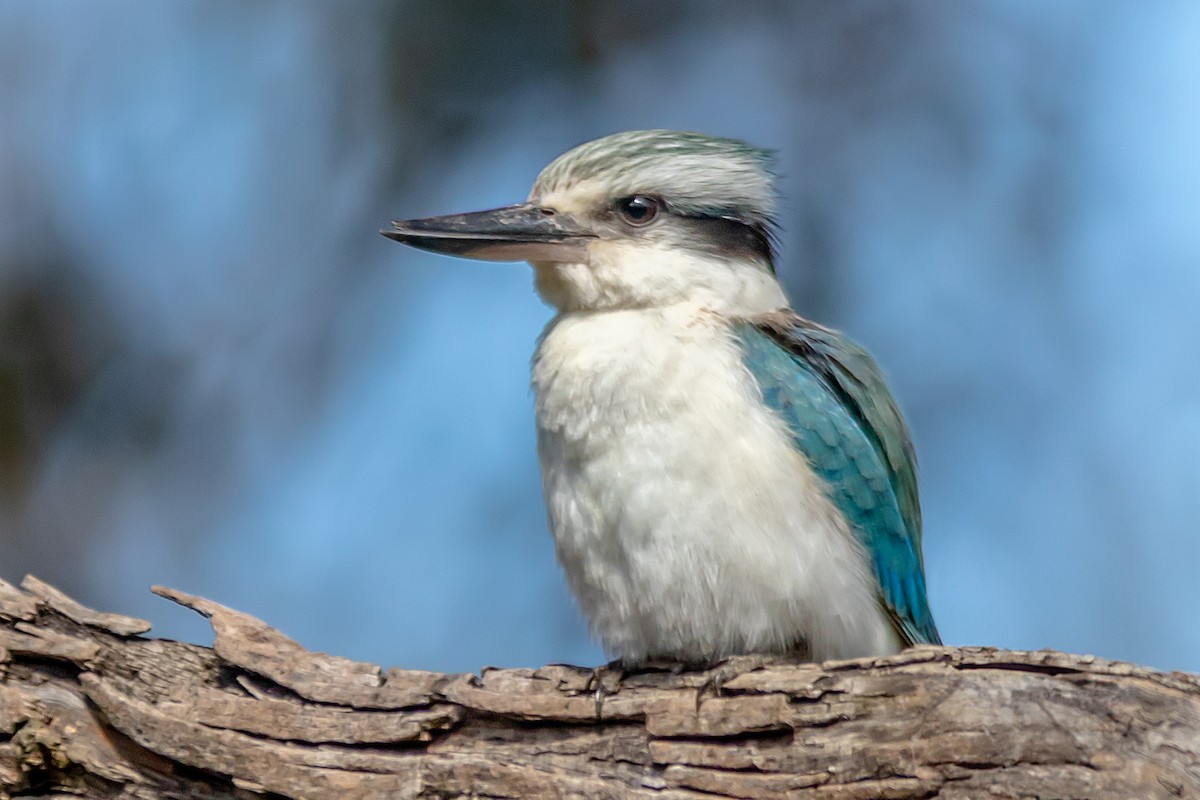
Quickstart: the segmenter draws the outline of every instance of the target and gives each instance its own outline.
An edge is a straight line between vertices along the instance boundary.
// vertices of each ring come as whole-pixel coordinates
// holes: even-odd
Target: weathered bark
[[[89,610],[33,578],[20,589],[0,581],[0,796],[65,794],[112,798],[243,797],[269,793],[294,798],[778,798],[1140,798],[1200,796],[1200,678],[1056,652],[1012,652],[983,648],[919,648],[891,658],[816,664],[741,659],[726,667],[720,691],[699,691],[715,673],[652,671],[625,676],[597,709],[586,669],[557,665],[534,669],[488,669],[479,676],[390,670],[309,651],[252,617],[202,599],[159,588],[158,593],[210,617],[216,633],[213,649],[143,637],[147,622]]]

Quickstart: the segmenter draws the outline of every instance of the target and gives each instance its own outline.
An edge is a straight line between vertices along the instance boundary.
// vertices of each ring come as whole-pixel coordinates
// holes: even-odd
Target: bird
[[[537,177],[526,202],[491,210],[394,222],[380,233],[415,248],[473,259],[530,262],[536,291],[553,311],[531,358],[538,450],[545,503],[559,563],[592,632],[619,668],[664,662],[699,666],[760,653],[816,661],[890,655],[912,645],[941,643],[927,598],[914,448],[903,417],[873,357],[850,339],[793,311],[777,277],[775,153],[737,140],[684,131],[646,130],[615,133],[582,144],[555,158]]]

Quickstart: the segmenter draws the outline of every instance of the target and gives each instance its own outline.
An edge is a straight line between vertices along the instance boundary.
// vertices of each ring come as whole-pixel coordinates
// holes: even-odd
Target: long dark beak
[[[500,261],[517,261],[580,262],[584,260],[587,242],[595,237],[565,215],[527,203],[485,211],[393,222],[391,229],[380,230],[383,235],[399,242],[425,250],[477,259]]]

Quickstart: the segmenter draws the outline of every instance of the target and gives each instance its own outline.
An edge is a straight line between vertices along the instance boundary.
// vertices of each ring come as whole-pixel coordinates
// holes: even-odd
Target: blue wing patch
[[[829,497],[848,520],[873,563],[882,603],[905,643],[941,643],[928,605],[922,556],[919,506],[916,501],[915,469],[904,425],[873,361],[860,348],[831,331],[789,315],[784,326],[774,317],[769,324],[737,323],[733,329],[743,353],[743,362],[759,385],[764,402],[786,422],[799,449],[828,488]]]

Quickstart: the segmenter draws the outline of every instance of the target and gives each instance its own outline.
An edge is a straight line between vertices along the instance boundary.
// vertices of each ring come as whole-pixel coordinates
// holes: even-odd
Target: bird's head
[[[759,313],[786,305],[773,271],[772,215],[774,200],[769,152],[735,140],[684,132],[656,130],[618,133],[580,145],[557,158],[540,173],[526,203],[488,211],[396,222],[383,235],[419,248],[485,260],[528,260],[535,267],[538,292],[548,303],[563,311],[657,307],[691,302],[724,313]]]

